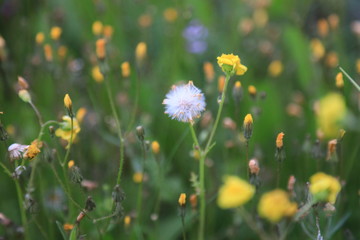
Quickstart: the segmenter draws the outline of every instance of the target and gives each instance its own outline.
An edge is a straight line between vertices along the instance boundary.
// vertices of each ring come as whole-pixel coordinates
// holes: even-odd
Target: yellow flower
[[[66,223],[63,225],[63,229],[66,231],[69,231],[73,229],[74,227],[74,225],[73,224]]]
[[[106,55],[106,41],[103,37],[102,39],[98,39],[96,42],[96,54],[98,58],[98,59],[102,60],[105,59]]]
[[[72,142],[75,142],[76,140],[77,135],[80,131],[81,129],[79,125],[78,120],[75,118],[73,118],[73,130],[71,131],[71,118],[68,116],[63,116],[62,118],[63,122],[61,124],[60,122],[60,127],[55,131],[55,135],[58,137],[59,137],[68,142],[67,149],[69,146],[69,145],[71,137],[71,133],[72,133]]]
[[[60,37],[62,33],[62,29],[60,27],[56,26],[55,26],[51,28],[50,35],[53,40],[58,40]]]
[[[45,38],[44,33],[40,32],[36,34],[35,40],[38,45],[41,45],[43,43]]]
[[[135,172],[133,175],[133,181],[136,183],[141,183],[143,180],[143,174],[140,172]]]
[[[172,8],[169,8],[165,9],[163,13],[164,18],[167,22],[171,22],[170,23],[175,21],[178,17],[178,13],[176,9]]]
[[[317,123],[320,129],[324,134],[325,138],[335,138],[337,135],[341,127],[341,123],[344,119],[346,114],[346,107],[345,102],[343,96],[337,93],[329,93],[324,97],[320,100],[319,105],[317,111]]]
[[[103,25],[102,22],[98,21],[95,21],[92,25],[92,31],[94,35],[99,35],[101,34],[103,29]]]
[[[244,135],[247,140],[249,140],[251,138],[253,126],[253,119],[251,114],[247,114],[244,119],[243,125],[244,131]]]
[[[276,147],[278,148],[282,148],[283,146],[283,136],[286,135],[282,132],[277,135],[276,143]]]
[[[276,223],[280,221],[284,217],[290,217],[294,215],[297,211],[297,204],[289,200],[288,194],[284,191],[280,189],[277,189],[263,194],[259,202],[258,211],[259,215],[265,218],[271,222]]]
[[[275,77],[279,76],[282,73],[283,69],[283,65],[281,61],[277,60],[273,61],[272,61],[268,67],[268,72],[270,76]]]
[[[324,55],[325,53],[325,49],[322,43],[319,39],[312,39],[310,43],[310,49],[311,47],[313,57],[317,60],[321,59]]]
[[[72,160],[71,159],[68,163],[68,167],[69,169],[73,167],[75,164],[76,163]]]
[[[213,65],[209,62],[205,62],[203,66],[203,69],[205,77],[208,82],[212,82],[215,76],[215,73]]]
[[[186,203],[186,194],[185,193],[181,193],[179,198],[178,201],[178,202],[180,206],[184,206]]]
[[[71,109],[72,107],[72,101],[69,95],[70,94],[66,94],[64,98],[64,105],[67,109]]]
[[[140,42],[136,47],[135,52],[136,60],[139,64],[140,63],[145,59],[147,52],[147,46],[145,42]]]
[[[44,47],[44,51],[45,59],[49,62],[51,62],[53,59],[53,52],[52,48],[49,44],[45,44]]]
[[[108,25],[106,25],[105,27],[104,25],[103,33],[106,38],[110,39],[112,37],[114,30],[112,26]]]
[[[257,92],[257,90],[255,86],[251,85],[248,86],[248,91],[251,96],[254,97],[256,96]]]
[[[158,154],[160,151],[160,143],[159,145],[158,141],[153,141],[151,144],[151,148],[153,153],[156,154]]]
[[[42,146],[42,142],[37,141],[39,140],[34,140],[31,144],[27,149],[27,150],[24,154],[24,158],[33,159],[35,157],[41,152],[39,148],[43,147]]]
[[[129,77],[131,73],[130,65],[129,62],[126,61],[121,64],[121,68],[122,76],[125,78]]]
[[[236,74],[237,75],[242,75],[247,71],[247,67],[241,64],[241,60],[240,59],[237,55],[229,54],[223,54],[219,57],[217,57],[217,60],[218,64],[222,69],[225,73],[233,75],[235,72]]]
[[[337,194],[340,192],[341,188],[340,182],[335,178],[331,176],[321,172],[319,172],[315,174],[310,178],[310,192],[313,194],[315,201],[326,201],[332,203],[330,204],[334,204],[336,200]]]
[[[131,217],[128,215],[127,214],[124,218],[124,225],[127,229],[130,225],[131,223]]]
[[[336,81],[335,83],[337,88],[343,88],[344,84],[343,75],[340,71],[339,74],[338,72],[335,79]]]
[[[255,192],[255,188],[247,182],[243,180],[236,176],[228,176],[224,178],[224,183],[219,190],[218,199],[217,198],[217,203],[219,207],[224,209],[231,208],[235,208],[241,206],[250,200],[253,196]]]
[[[98,83],[102,83],[104,80],[104,78],[100,70],[99,66],[94,66],[92,69],[92,76],[94,80]]]

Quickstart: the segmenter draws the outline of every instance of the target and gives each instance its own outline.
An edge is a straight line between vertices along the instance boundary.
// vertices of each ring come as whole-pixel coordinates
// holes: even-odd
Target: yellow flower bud
[[[31,97],[28,91],[24,89],[23,89],[19,91],[18,94],[21,100],[22,100],[27,103],[30,103],[31,101]]]
[[[53,28],[52,26],[50,33],[51,39],[56,40],[58,40],[60,37],[62,33],[62,29],[60,27],[56,26],[54,26]]]
[[[247,67],[241,64],[241,60],[240,59],[237,55],[229,54],[223,54],[219,57],[217,57],[218,63],[218,64],[226,74],[228,74],[233,75],[234,73],[237,75],[242,75],[247,71]]]
[[[320,36],[323,37],[327,36],[329,31],[329,26],[326,20],[327,19],[320,19],[319,21],[318,19],[317,25],[317,29]]]
[[[137,62],[140,63],[145,59],[147,52],[147,46],[145,42],[140,42],[136,47],[135,53],[136,59]]]
[[[340,192],[341,188],[340,182],[335,178],[331,176],[321,172],[319,172],[315,174],[310,178],[310,191],[313,195],[315,201],[318,202],[322,201],[329,202],[332,204],[334,204],[336,200],[337,194]]]
[[[66,47],[62,45],[58,48],[58,55],[60,59],[64,59],[66,57],[67,51],[67,47]]]
[[[168,8],[164,10],[163,15],[165,20],[170,23],[175,21],[178,17],[178,13],[176,9],[172,8]]]
[[[66,94],[64,98],[64,105],[67,109],[71,109],[72,107],[72,102],[70,97],[69,94]]]
[[[179,198],[178,201],[179,205],[181,206],[185,206],[186,202],[186,194],[185,193],[181,193]]]
[[[145,14],[141,15],[138,19],[138,23],[141,27],[146,28],[150,26],[151,26],[152,22],[152,18],[151,15],[147,14]]]
[[[100,70],[99,66],[94,66],[92,69],[92,76],[94,80],[98,83],[102,83],[104,80],[104,78]]]
[[[241,88],[241,82],[240,81],[236,81],[234,85],[234,87],[238,89]]]
[[[329,52],[326,56],[325,62],[328,67],[333,68],[337,67],[338,66],[338,62],[339,62],[337,53],[332,51],[333,52]]]
[[[74,227],[74,225],[72,224],[66,223],[63,225],[63,229],[66,231],[71,231]]]
[[[104,25],[103,33],[106,38],[110,39],[112,37],[114,30],[112,26],[108,25],[106,25],[105,27]]]
[[[44,47],[44,51],[45,59],[49,62],[51,62],[53,59],[53,53],[52,48],[49,44],[45,44]]]
[[[128,215],[127,214],[124,218],[124,227],[127,228],[130,226],[131,222],[131,217]]]
[[[44,33],[40,32],[36,34],[35,40],[38,45],[41,45],[43,43],[45,38]]]
[[[312,54],[315,60],[320,60],[325,54],[325,49],[322,43],[319,39],[312,39],[310,43],[311,51],[312,49]]]
[[[96,54],[99,60],[104,60],[106,56],[106,40],[104,39],[100,39],[96,41]]]
[[[282,148],[283,146],[283,136],[286,135],[282,132],[280,132],[277,136],[276,143],[276,147],[278,148]]]
[[[253,119],[251,114],[247,114],[244,119],[243,128],[244,126],[244,136],[248,141],[251,138],[253,126]]]
[[[268,71],[269,75],[273,77],[277,77],[282,73],[283,69],[283,65],[281,61],[277,60],[271,62],[268,68]]]
[[[256,96],[257,92],[257,90],[255,86],[251,85],[248,86],[248,91],[251,96],[254,97]]]
[[[124,78],[128,78],[130,76],[131,72],[130,66],[129,62],[125,61],[127,62],[123,62],[121,65],[121,69],[122,75]]]
[[[141,172],[137,172],[133,174],[133,181],[136,183],[141,183],[143,180],[143,174]]]
[[[191,193],[190,198],[189,200],[192,207],[194,210],[197,206],[197,202],[198,203],[197,199],[197,195],[196,194],[192,194]]]
[[[76,163],[72,160],[71,159],[68,163],[68,167],[69,169],[73,167],[75,164]]]
[[[225,77],[223,76],[219,76],[218,81],[218,89],[219,93],[222,93],[224,90],[225,81]]]
[[[157,141],[153,141],[151,144],[152,151],[154,154],[158,154],[160,151],[160,145]]]
[[[343,75],[340,71],[336,76],[335,81],[336,79],[336,83],[335,83],[337,88],[343,88],[344,84]]]
[[[103,30],[103,26],[102,22],[98,21],[95,21],[92,25],[92,31],[94,35],[99,35],[101,34]]]
[[[259,164],[257,160],[255,159],[251,159],[248,164],[249,170],[251,174],[258,175],[260,170]]]

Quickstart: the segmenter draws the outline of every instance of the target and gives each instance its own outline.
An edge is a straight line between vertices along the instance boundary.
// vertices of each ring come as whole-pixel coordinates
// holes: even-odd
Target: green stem
[[[29,232],[27,219],[26,214],[23,203],[23,194],[19,183],[16,179],[15,181],[16,189],[17,193],[19,206],[21,217],[22,224],[24,228],[24,231],[25,239],[29,239]]]
[[[339,68],[350,81],[359,92],[360,92],[360,86],[355,82],[356,81],[352,79],[342,67],[339,67]]]
[[[63,168],[65,167],[63,166],[66,166],[70,152],[73,141],[73,116],[70,116],[71,120],[71,128],[70,139],[66,153],[65,157],[64,158],[63,162],[60,163]]]
[[[113,98],[108,80],[109,79],[105,79],[106,90],[110,104],[113,116],[115,119],[117,127],[117,133],[119,138],[120,144],[120,158],[119,167],[118,171],[116,184],[119,185],[120,185],[121,176],[123,168],[124,158],[124,140],[121,131],[121,126],[120,122],[115,106],[113,99]],[[104,74],[104,79],[106,75]]]
[[[143,186],[144,170],[146,158],[146,153],[145,144],[143,140],[141,141],[141,145],[143,156],[141,164],[141,170],[142,178],[140,183],[139,184],[138,192],[137,207],[137,218],[140,226],[141,220],[140,222],[141,216],[142,200]]]
[[[35,105],[34,105],[32,101],[29,102],[29,103],[33,109],[34,110],[39,122],[39,124],[42,128],[43,125],[43,122],[42,117],[39,111]]]
[[[12,174],[10,170],[1,162],[0,161],[0,166],[3,168],[5,173],[11,178],[12,176]]]

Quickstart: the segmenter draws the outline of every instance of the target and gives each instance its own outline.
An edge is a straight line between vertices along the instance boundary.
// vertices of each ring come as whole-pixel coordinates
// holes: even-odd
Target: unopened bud
[[[125,61],[127,62],[123,62],[121,65],[121,69],[122,75],[124,78],[128,78],[130,76],[131,72],[130,66],[129,62]]]
[[[103,24],[99,21],[95,21],[92,26],[92,31],[94,35],[100,35],[102,33],[103,29]]]
[[[233,93],[233,97],[236,103],[238,103],[242,100],[243,94],[243,89],[241,85],[241,82],[240,81],[236,81],[234,85],[232,95]]]
[[[257,160],[256,159],[252,159],[250,160],[248,165],[250,174],[257,175],[259,174],[260,168]]]
[[[248,87],[248,91],[250,95],[254,98],[255,98],[257,94],[257,90],[255,86],[251,85]]]
[[[296,179],[292,174],[289,178],[287,188],[288,191],[293,197],[295,193],[294,190],[294,186],[296,182]]]
[[[125,194],[122,189],[121,189],[119,185],[116,185],[113,190],[112,195],[113,201],[116,203],[121,203],[125,198]]]
[[[236,122],[229,117],[225,117],[227,118],[224,118],[223,123],[223,127],[230,130],[236,130],[237,124],[236,126]]]
[[[286,135],[282,132],[280,132],[277,136],[276,143],[276,147],[278,148],[282,148],[283,146],[283,136]]]
[[[106,25],[105,27],[104,25],[103,33],[106,38],[109,39],[112,37],[114,30],[112,26],[108,25]]]
[[[143,63],[142,62],[145,58],[147,54],[147,46],[145,42],[140,42],[136,47],[135,54],[137,63],[139,64]]]
[[[45,38],[44,33],[40,32],[36,34],[35,40],[38,45],[41,45],[43,43]]]
[[[127,228],[130,226],[131,222],[131,217],[128,215],[127,214],[124,218],[124,227]]]
[[[82,210],[77,217],[76,222],[78,223],[82,222],[81,221],[86,215]]]
[[[183,207],[184,205],[185,207],[186,201],[186,194],[185,193],[181,193],[179,199],[178,200],[179,206]]]
[[[66,94],[64,98],[64,105],[67,110],[70,117],[73,117],[72,106],[72,101],[69,95],[70,94]]]
[[[140,141],[144,141],[145,131],[143,127],[144,126],[137,126],[136,129],[136,134],[138,138]]]
[[[91,211],[96,208],[96,205],[94,201],[91,196],[88,196],[85,207],[86,212],[87,211]]]
[[[209,62],[205,62],[203,66],[203,68],[205,76],[206,81],[210,83],[211,82],[214,80],[215,74],[214,68],[212,64]]]
[[[72,168],[75,164],[74,160],[70,160],[68,163],[68,167],[69,169]]]
[[[106,40],[104,39],[100,39],[96,41],[96,54],[99,60],[104,60],[106,56]]]
[[[335,80],[337,81],[335,83],[337,88],[343,88],[344,84],[343,75],[340,71],[336,76]]]
[[[23,77],[19,76],[18,77],[18,85],[21,90],[23,89],[25,90],[29,88],[29,86],[27,82]]]
[[[52,48],[49,44],[45,44],[44,47],[44,51],[45,59],[49,62],[51,62],[53,59],[53,52]]]
[[[337,161],[336,151],[337,145],[337,139],[333,139],[328,142],[327,155],[326,159],[327,161],[332,160]]]
[[[247,140],[247,141],[251,138],[252,134],[253,124],[253,119],[251,114],[247,114],[244,119],[243,128],[244,126],[244,136]]]
[[[189,200],[192,208],[195,209],[196,209],[198,201],[197,200],[197,195],[195,194],[191,194]]]
[[[52,27],[50,33],[51,38],[54,40],[58,40],[60,37],[62,33],[62,29],[60,27],[56,26],[54,27]]]
[[[152,151],[154,154],[158,154],[160,151],[160,143],[159,145],[158,141],[153,141],[151,144]]]
[[[31,101],[31,97],[28,91],[24,89],[22,91],[21,89],[18,93],[19,96],[21,100],[22,100],[27,103],[30,103]]]

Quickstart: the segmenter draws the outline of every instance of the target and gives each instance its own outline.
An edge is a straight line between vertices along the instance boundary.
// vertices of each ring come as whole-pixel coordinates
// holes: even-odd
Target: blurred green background
[[[1,0],[0,5],[0,35],[4,40],[0,46],[0,101],[1,121],[11,138],[1,146],[1,161],[13,169],[7,158],[6,146],[15,143],[28,144],[37,137],[39,130],[37,119],[30,106],[19,99],[16,88],[17,76],[23,76],[28,82],[33,100],[45,120],[60,120],[65,113],[63,98],[66,93],[70,93],[75,111],[84,106],[87,111],[77,143],[73,146],[70,158],[74,160],[85,178],[97,182],[98,188],[81,195],[77,185],[71,186],[78,202],[84,201],[85,194],[92,195],[97,205],[94,216],[99,217],[111,212],[111,193],[116,178],[119,154],[115,128],[104,84],[95,81],[92,72],[97,63],[95,53],[95,42],[99,37],[92,32],[93,22],[98,21],[113,28],[113,34],[108,37],[107,60],[111,70],[108,78],[121,119],[125,137],[125,162],[122,186],[128,198],[124,202],[124,214],[131,215],[135,208],[137,184],[133,182],[133,174],[140,170],[141,150],[134,131],[137,125],[145,126],[145,139],[160,142],[161,151],[158,155],[149,152],[146,167],[147,180],[144,184],[144,239],[181,239],[181,223],[177,210],[177,200],[180,192],[193,193],[190,181],[190,172],[197,172],[197,160],[191,155],[192,141],[186,124],[172,120],[165,115],[162,102],[171,85],[190,80],[205,93],[208,114],[217,115],[218,79],[222,74],[215,58],[223,53],[235,53],[249,69],[244,76],[236,76],[231,79],[222,119],[229,116],[237,126],[233,129],[221,124],[215,137],[217,144],[207,158],[206,182],[208,195],[206,239],[258,239],[233,211],[220,210],[216,204],[216,194],[224,174],[237,174],[244,178],[248,175],[245,148],[241,135],[243,118],[248,112],[254,115],[254,128],[249,147],[249,155],[259,160],[261,170],[260,177],[262,184],[259,194],[276,187],[275,139],[278,133],[283,131],[286,159],[282,165],[280,187],[286,189],[289,175],[296,176],[297,203],[305,201],[306,183],[311,175],[320,170],[338,177],[344,184],[336,205],[336,213],[330,218],[322,217],[321,228],[326,239],[360,239],[359,212],[360,179],[359,124],[360,95],[344,76],[344,88],[339,88],[334,84],[339,64],[359,83],[360,65],[360,1],[354,0],[338,1],[334,0],[300,1],[272,0],[184,1],[103,0],[81,1]],[[68,216],[63,210],[66,199],[48,164],[44,159],[37,170],[34,198],[38,206],[35,214],[28,213],[32,239],[62,239],[55,222],[72,222],[76,216]],[[319,132],[317,112],[318,100],[332,92],[340,94],[345,102],[347,113],[340,126],[347,131],[341,144],[341,156],[337,162],[326,161],[327,141],[336,137]],[[17,224],[21,224],[14,181],[0,171],[0,211]],[[133,230],[125,230],[120,219],[103,235],[102,239],[141,239],[133,235]],[[147,55],[141,67],[135,63],[135,48],[139,42],[147,43]],[[100,239],[90,220],[86,219],[81,224],[81,231],[89,239]],[[188,206],[187,231],[190,239],[196,239],[197,222]],[[288,239],[301,239],[310,238],[299,224],[295,224]],[[55,148],[63,154],[64,150],[59,140],[48,135],[44,138],[50,149]],[[209,131],[203,117],[195,126],[202,142]],[[242,81],[242,96],[240,100],[232,95],[234,81]],[[127,60],[132,68],[130,78],[123,78],[120,65]],[[53,62],[45,61],[43,44],[50,44],[53,50]],[[50,39],[50,29],[54,26],[62,27],[61,37],[56,41]],[[45,42],[37,45],[35,37],[38,32],[44,32]],[[212,77],[211,69],[204,72],[204,62],[212,63],[215,72]],[[316,240],[316,225],[309,220],[308,227]],[[257,93],[254,98],[247,92],[250,85],[256,86]],[[28,177],[25,173],[19,180],[25,190]],[[247,208],[256,210],[257,195]],[[150,219],[158,203],[158,220]],[[0,226],[0,235],[10,234],[5,226]],[[61,45],[67,48],[63,56],[57,52]],[[135,108],[135,122],[130,119]],[[47,234],[40,234],[39,225]],[[139,95],[138,108],[136,102],[137,91]],[[315,143],[319,138],[319,150]]]

